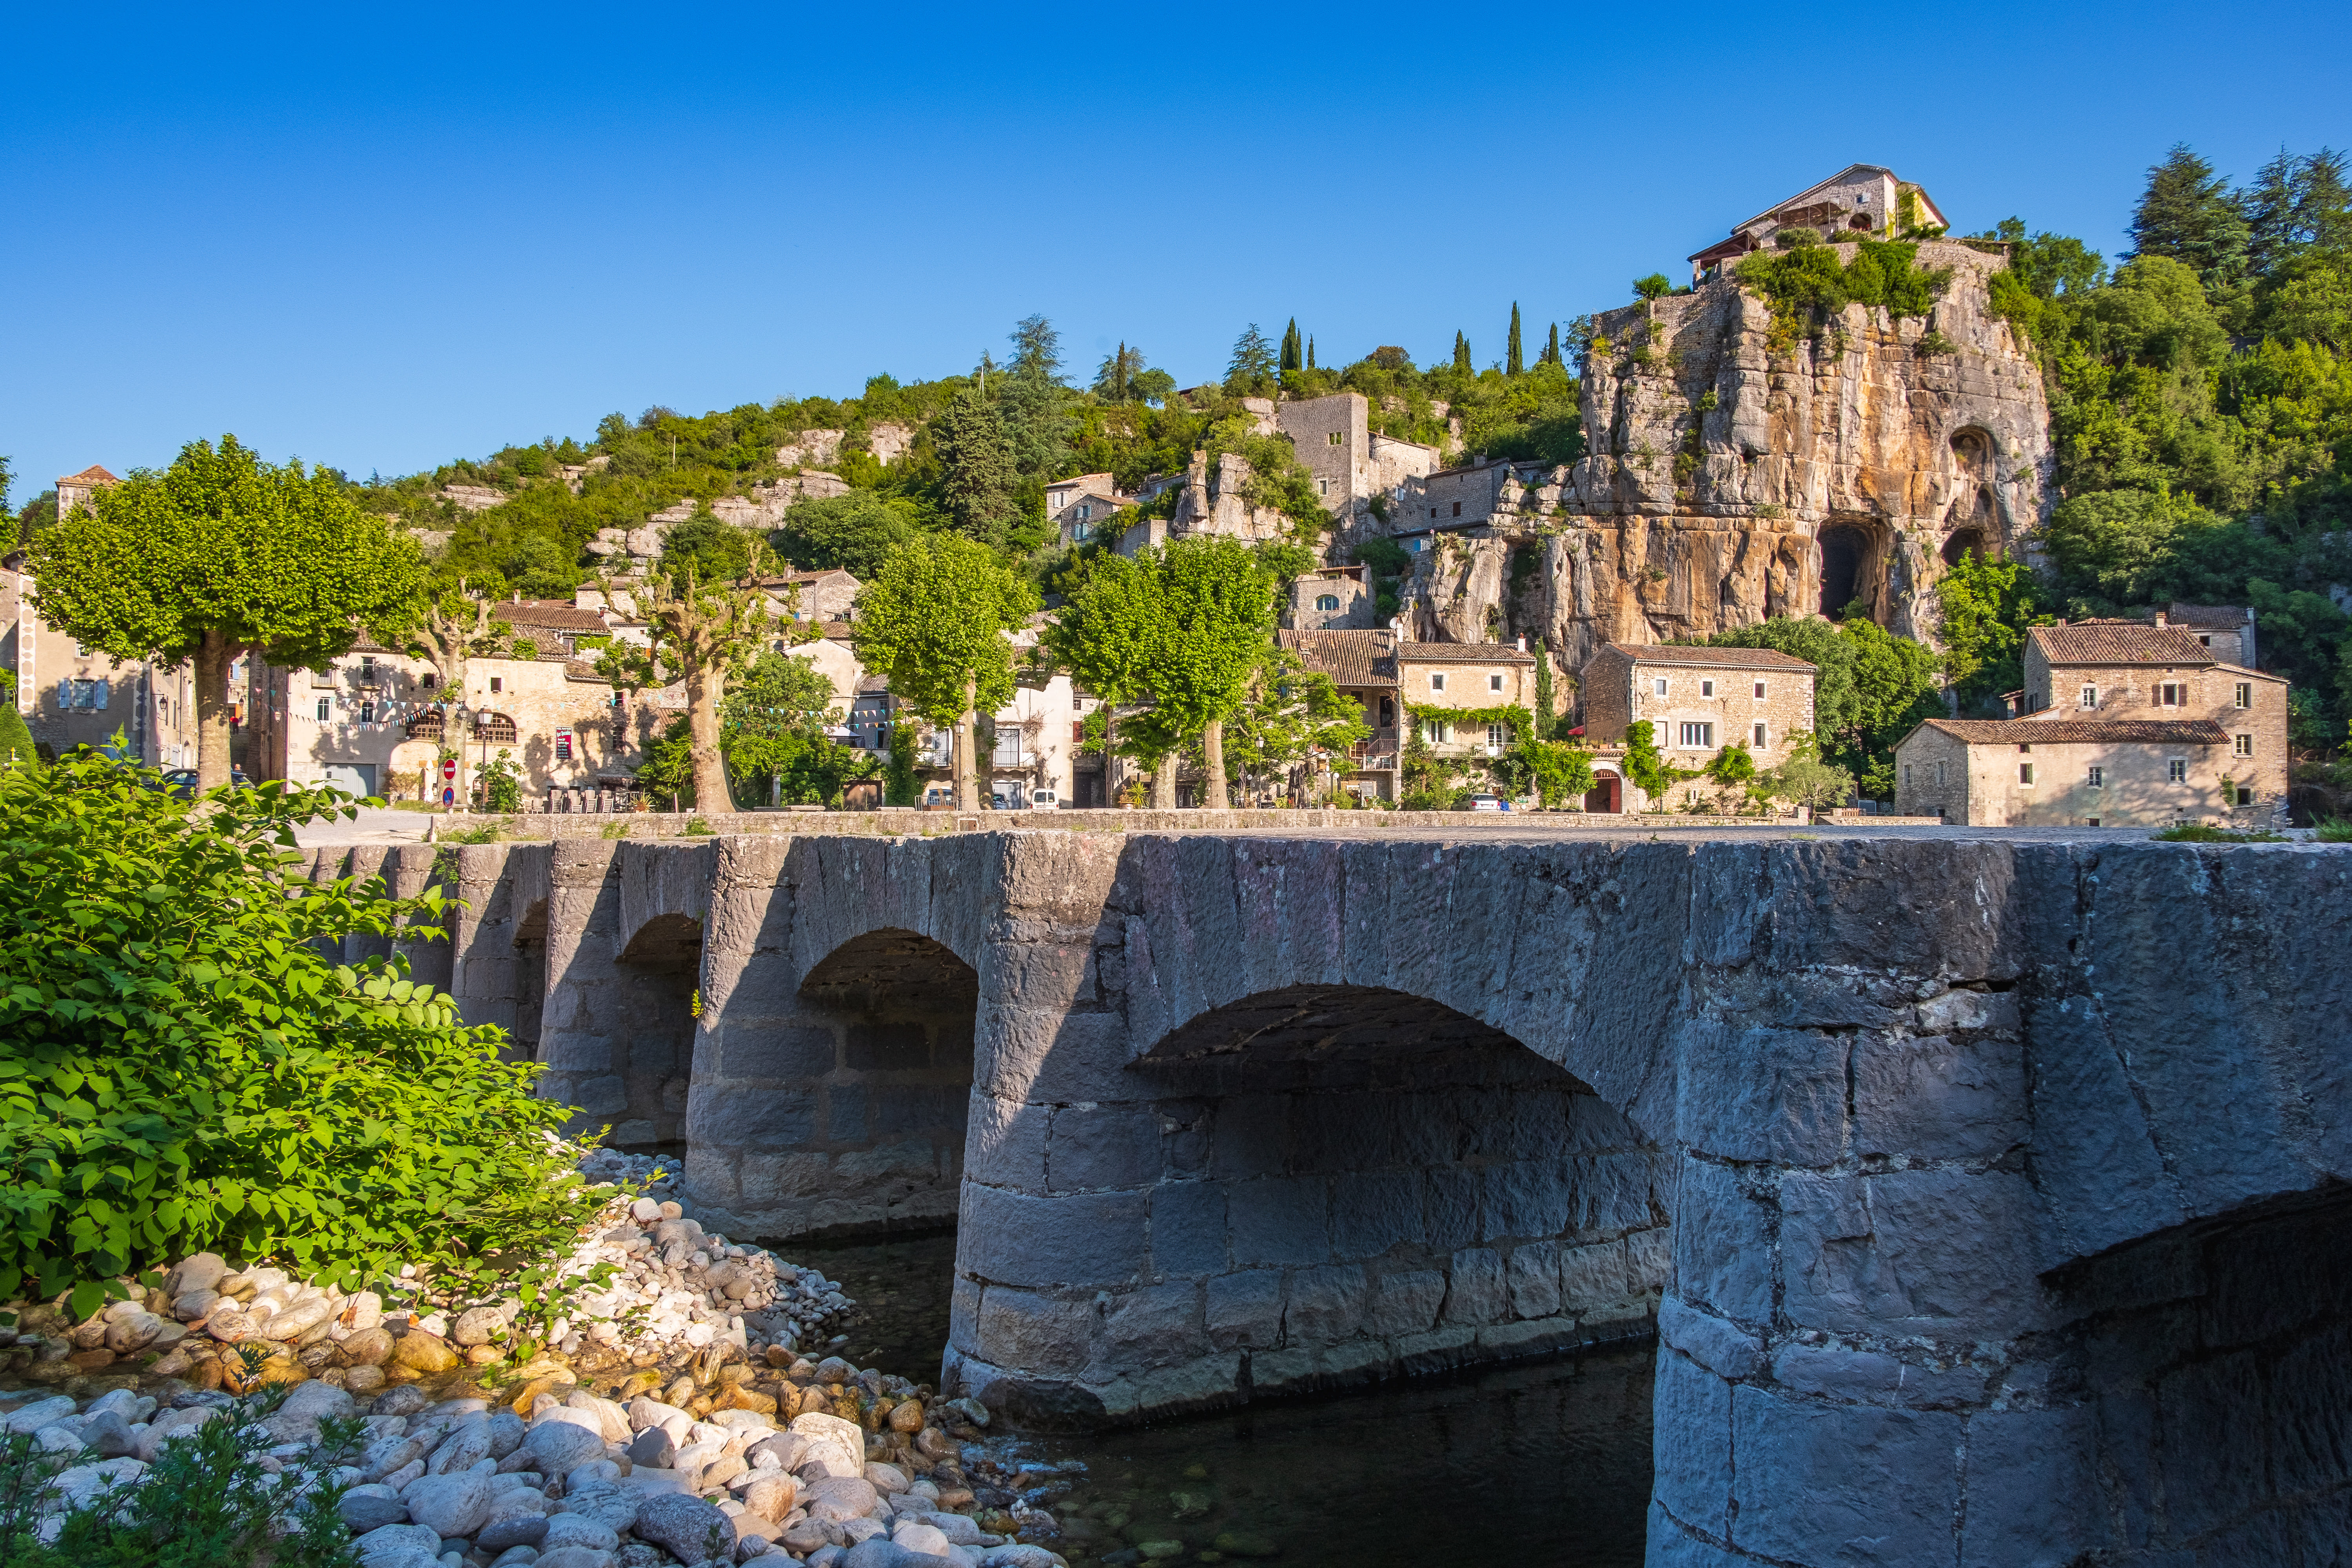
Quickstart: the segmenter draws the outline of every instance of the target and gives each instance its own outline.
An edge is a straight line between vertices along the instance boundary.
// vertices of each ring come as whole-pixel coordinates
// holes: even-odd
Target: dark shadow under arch
[[[1864,596],[1865,567],[1872,553],[1872,539],[1862,528],[1838,522],[1823,528],[1819,542],[1821,595],[1818,607],[1821,615],[1834,619],[1843,616],[1848,606]]]

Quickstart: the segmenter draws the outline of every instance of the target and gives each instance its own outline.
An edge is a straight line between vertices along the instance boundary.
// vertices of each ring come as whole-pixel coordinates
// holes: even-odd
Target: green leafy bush
[[[2180,824],[2151,835],[2152,840],[2168,842],[2214,843],[2238,844],[2287,842],[2284,836],[2265,831],[2235,831],[2218,828],[2203,824]]]
[[[593,1206],[554,1135],[569,1110],[531,1095],[535,1067],[499,1061],[499,1031],[461,1026],[451,1000],[409,980],[400,956],[344,966],[319,951],[352,933],[411,942],[441,937],[442,892],[399,900],[356,878],[313,882],[289,872],[294,824],[354,811],[341,794],[273,784],[184,801],[160,788],[153,773],[80,754],[52,766],[0,772],[0,851],[11,871],[0,883],[0,1297],[75,1289],[77,1311],[93,1310],[115,1278],[207,1248],[243,1258],[274,1257],[302,1275],[356,1285],[409,1260],[460,1275],[485,1269],[493,1248],[514,1268],[571,1237]]]
[[[363,1425],[355,1415],[321,1420],[320,1444],[272,1472],[257,1462],[273,1440],[259,1423],[284,1403],[281,1387],[257,1394],[164,1446],[135,1487],[114,1489],[67,1507],[52,1485],[65,1457],[42,1452],[30,1436],[12,1434],[0,1440],[0,1563],[10,1568],[210,1568],[215,1564],[268,1564],[270,1568],[352,1568],[361,1559],[336,1505],[344,1489],[331,1472],[357,1447]],[[53,1509],[63,1516],[49,1542],[38,1540],[45,1513]]]
[[[2331,818],[2321,821],[2317,826],[2315,834],[2315,841],[2326,843],[2352,843],[2352,820]]]

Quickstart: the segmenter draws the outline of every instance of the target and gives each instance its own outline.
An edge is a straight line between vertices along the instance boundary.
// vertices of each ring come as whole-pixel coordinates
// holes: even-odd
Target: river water
[[[1628,1568],[1641,1563],[1651,1476],[1652,1348],[1643,1345],[1439,1377],[1394,1382],[1360,1392],[1255,1404],[1229,1414],[1191,1417],[1087,1436],[1045,1436],[1022,1441],[1016,1457],[1044,1468],[1076,1459],[1086,1468],[1040,1479],[1060,1493],[1042,1501],[1066,1526],[1062,1552],[1075,1564],[1133,1563],[1138,1543],[1182,1542],[1172,1563],[1231,1562],[1274,1552],[1289,1563],[1360,1565],[1523,1563],[1559,1568]],[[946,1234],[860,1245],[782,1244],[782,1254],[825,1270],[857,1303],[836,1354],[920,1381],[936,1380],[947,1331],[955,1238]]]

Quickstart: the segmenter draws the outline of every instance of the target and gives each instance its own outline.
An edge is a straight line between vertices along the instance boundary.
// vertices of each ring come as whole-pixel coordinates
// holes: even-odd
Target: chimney
[[[1516,638],[1516,646],[1517,651],[1522,654],[1527,653],[1527,638],[1523,633]]]
[[[2154,624],[2158,628],[2162,629],[2168,626],[2168,613],[2163,610],[2155,611]]]

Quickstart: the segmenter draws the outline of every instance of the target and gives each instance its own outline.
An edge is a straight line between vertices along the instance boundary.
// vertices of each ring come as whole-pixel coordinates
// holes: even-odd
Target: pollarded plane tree
[[[620,688],[635,691],[684,684],[693,789],[698,808],[725,810],[730,802],[721,742],[719,702],[729,670],[756,657],[772,626],[769,596],[758,584],[761,551],[755,541],[749,551],[746,577],[733,584],[705,584],[690,558],[667,563],[673,569],[652,575],[635,594],[635,602],[647,629],[646,645],[614,641],[598,660],[598,671]],[[600,582],[606,604],[614,603],[614,588]]]
[[[33,542],[34,606],[57,629],[118,659],[194,664],[199,789],[225,786],[230,777],[230,670],[240,658],[257,654],[274,666],[320,670],[350,650],[367,629],[397,647],[414,612],[424,567],[416,543],[354,504],[343,481],[329,469],[271,464],[228,435],[218,444],[190,442],[166,470],[138,470],[43,530]]]

